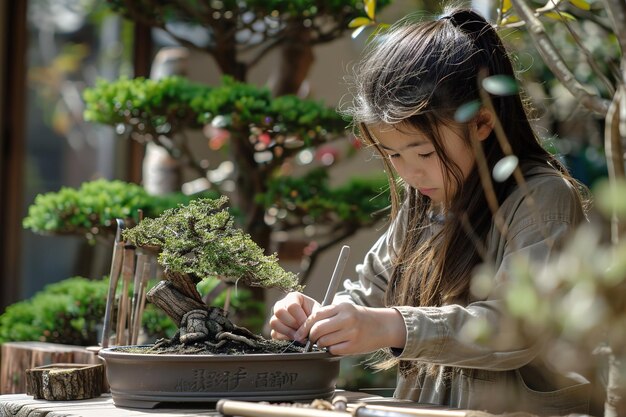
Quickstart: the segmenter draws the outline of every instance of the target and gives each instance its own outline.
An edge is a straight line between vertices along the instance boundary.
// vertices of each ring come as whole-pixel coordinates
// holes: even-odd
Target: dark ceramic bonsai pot
[[[119,407],[152,408],[161,403],[184,403],[215,402],[221,399],[233,399],[255,401],[309,401],[313,399],[332,397],[339,372],[340,358],[321,351],[298,353],[228,355],[193,355],[132,353],[120,351],[115,348],[104,348],[98,354],[105,360],[107,377],[114,403]]]

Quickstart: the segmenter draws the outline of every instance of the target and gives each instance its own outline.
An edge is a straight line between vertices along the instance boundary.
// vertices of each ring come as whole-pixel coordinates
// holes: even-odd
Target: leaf
[[[535,10],[536,14],[542,14],[552,10],[555,10],[559,5],[561,1],[562,0],[548,0],[545,5]]]
[[[376,2],[376,0],[364,0],[364,7],[367,15],[370,19],[374,20],[375,16]]]
[[[368,27],[370,25],[364,25],[359,27],[352,32],[351,37],[352,39],[356,39],[364,29]]]
[[[582,10],[588,11],[591,9],[591,5],[585,0],[569,0],[570,4],[571,4],[575,7]]]
[[[543,14],[543,16],[547,17],[554,20],[561,21],[576,21],[576,19],[572,14],[565,12],[561,11],[559,12],[548,12]]]
[[[480,109],[481,105],[480,100],[473,100],[462,105],[457,109],[454,115],[454,119],[458,122],[463,123],[467,122],[473,118]]]
[[[366,17],[356,17],[349,22],[348,27],[349,28],[358,28],[364,26],[366,26],[372,24],[372,20]]]
[[[512,4],[511,0],[502,0],[501,5],[501,13],[504,14],[509,10],[511,9],[512,5]]]
[[[500,23],[501,26],[506,26],[506,25],[515,23],[520,22],[520,18],[516,15],[510,15],[510,16],[503,18]]]
[[[495,165],[493,169],[492,176],[495,181],[499,182],[503,182],[507,180],[515,170],[518,166],[519,162],[518,158],[514,155],[508,155],[498,161]]]
[[[495,75],[483,79],[482,83],[482,87],[488,92],[495,95],[504,96],[515,94],[518,92],[518,86],[516,80],[510,76],[504,75]]]

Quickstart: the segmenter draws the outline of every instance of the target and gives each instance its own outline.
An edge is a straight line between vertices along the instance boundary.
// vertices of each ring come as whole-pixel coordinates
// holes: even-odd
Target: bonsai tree
[[[257,245],[240,229],[235,227],[232,215],[223,207],[227,202],[226,196],[215,200],[201,199],[191,201],[188,205],[168,210],[156,219],[145,218],[136,226],[123,232],[123,238],[132,245],[158,253],[158,262],[163,268],[165,278],[147,293],[147,299],[167,314],[174,322],[179,324],[179,330],[172,339],[159,342],[154,348],[182,345],[211,350],[223,349],[255,351],[264,350],[268,342],[262,337],[232,323],[223,309],[205,304],[197,290],[197,283],[212,276],[237,285],[256,286],[266,288],[275,287],[286,291],[301,289],[296,275],[281,269],[275,255],[264,255],[263,250]]]

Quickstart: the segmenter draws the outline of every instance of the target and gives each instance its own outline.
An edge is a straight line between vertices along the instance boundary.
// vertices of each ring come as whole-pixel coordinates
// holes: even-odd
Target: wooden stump
[[[104,366],[101,364],[90,365],[72,364],[53,364],[26,370],[26,391],[28,395],[32,395],[36,399],[41,399],[58,401],[73,400],[82,400],[96,397],[101,395],[102,391],[103,372]]]
[[[57,363],[99,364],[103,361],[95,354],[84,347],[40,342],[8,342],[1,345],[0,378],[0,394],[9,394],[22,393],[26,392],[25,370],[30,368]]]

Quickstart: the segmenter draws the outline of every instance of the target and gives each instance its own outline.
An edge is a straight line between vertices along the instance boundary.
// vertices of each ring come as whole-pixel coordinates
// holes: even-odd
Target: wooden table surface
[[[110,394],[104,394],[99,397],[86,400],[64,401],[35,400],[32,396],[24,394],[11,394],[7,395],[0,395],[0,417],[109,417],[163,416],[171,417],[194,416],[220,416],[220,413],[210,408],[171,408],[139,409],[121,408],[115,406]]]
[[[186,404],[179,407],[175,404],[170,406],[178,408],[170,408],[166,405],[152,409],[123,408],[114,405],[111,395],[107,393],[99,397],[86,400],[62,401],[35,400],[32,395],[17,394],[0,395],[0,417],[123,417],[156,416],[178,417],[189,416],[222,416],[215,409],[215,404],[210,403],[194,405]],[[375,403],[398,406],[416,403],[400,401],[389,398],[362,392],[353,392],[338,390],[337,393],[346,397],[350,403],[359,402]],[[454,415],[442,417],[459,417]]]

